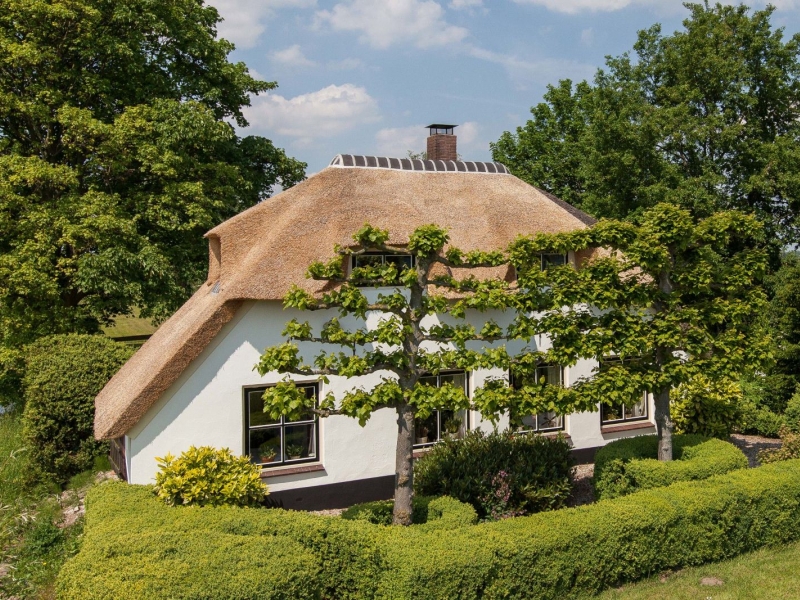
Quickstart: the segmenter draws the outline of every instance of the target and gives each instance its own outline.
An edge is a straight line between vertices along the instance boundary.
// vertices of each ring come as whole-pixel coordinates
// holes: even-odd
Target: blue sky
[[[264,135],[295,157],[308,163],[308,175],[323,169],[337,153],[405,156],[408,150],[424,150],[427,124],[435,122],[457,123],[458,147],[464,159],[490,160],[489,142],[527,121],[530,107],[540,101],[547,84],[566,78],[577,80],[590,78],[608,55],[616,56],[631,49],[637,31],[659,22],[665,32],[676,31],[688,13],[679,0],[210,0],[225,19],[218,33],[238,46],[231,58],[244,62],[261,78],[279,83],[275,91],[256,97],[246,114],[251,126],[239,133]],[[772,22],[790,35],[800,30],[800,0],[777,0]]]

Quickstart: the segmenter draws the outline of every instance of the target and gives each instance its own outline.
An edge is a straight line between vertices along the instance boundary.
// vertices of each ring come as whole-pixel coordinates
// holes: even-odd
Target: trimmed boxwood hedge
[[[92,490],[87,499],[86,532],[81,552],[64,566],[57,582],[58,597],[67,600],[166,598],[321,598],[432,599],[525,598],[544,600],[583,597],[611,586],[667,570],[725,559],[766,545],[787,543],[800,538],[800,460],[791,460],[753,469],[745,469],[697,482],[683,482],[589,505],[495,522],[444,529],[432,523],[402,529],[278,509],[169,507],[157,502],[149,488],[118,483],[104,484]]]
[[[596,454],[594,476],[595,495],[599,499],[608,499],[632,493],[640,490],[666,486],[679,481],[699,480],[748,467],[748,461],[743,452],[728,442],[693,434],[673,435],[673,445],[674,461],[667,462],[657,461],[657,436],[651,435],[617,440],[600,449]]]
[[[451,529],[475,524],[477,520],[476,510],[470,505],[448,497],[442,497],[436,498],[415,496],[413,500],[413,522],[418,525],[423,524],[428,525],[427,529]],[[391,525],[393,513],[393,500],[385,500],[358,504],[351,507],[342,513],[341,518],[348,520],[358,520],[380,525]]]

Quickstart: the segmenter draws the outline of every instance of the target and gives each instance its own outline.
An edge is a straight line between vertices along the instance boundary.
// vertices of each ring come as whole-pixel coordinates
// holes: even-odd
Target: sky
[[[426,125],[433,123],[457,124],[458,150],[465,160],[491,160],[489,143],[528,121],[530,107],[540,102],[547,86],[563,79],[589,80],[608,57],[631,51],[637,32],[659,22],[666,34],[680,29],[689,11],[677,0],[206,0],[217,8],[224,20],[218,27],[218,34],[237,45],[230,59],[244,62],[257,77],[278,83],[279,88],[252,98],[252,105],[244,110],[250,126],[239,131],[240,135],[254,134],[267,137],[293,157],[308,163],[307,175],[323,170],[338,153],[402,157],[425,149]],[[800,31],[800,0],[774,0],[773,27],[783,27],[788,36]],[[749,5],[761,9],[765,3],[754,0]]]

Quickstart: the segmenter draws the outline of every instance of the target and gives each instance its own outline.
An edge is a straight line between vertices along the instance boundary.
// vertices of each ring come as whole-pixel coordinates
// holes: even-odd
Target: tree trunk
[[[411,525],[413,509],[413,455],[414,421],[414,411],[412,405],[404,404],[397,407],[397,418],[398,430],[396,452],[395,494],[394,496],[393,525]]]
[[[658,460],[663,461],[669,461],[673,460],[672,434],[674,426],[670,414],[670,389],[668,388],[655,393],[655,416],[658,440]]]

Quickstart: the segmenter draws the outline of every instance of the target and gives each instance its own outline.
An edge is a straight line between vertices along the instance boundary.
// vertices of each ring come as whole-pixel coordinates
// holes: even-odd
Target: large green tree
[[[572,84],[568,79],[548,88],[544,101],[531,109],[532,119],[514,132],[505,132],[492,147],[494,159],[505,163],[514,174],[599,217],[623,218],[644,208],[667,202],[691,209],[697,218],[708,216],[719,210],[737,209],[755,213],[766,223],[768,233],[787,241],[800,241],[800,57],[800,34],[787,38],[770,23],[773,7],[751,12],[746,6],[687,4],[690,15],[681,31],[664,36],[659,25],[640,31],[632,52],[608,60],[591,83]]]
[[[247,126],[242,111],[251,96],[275,87],[275,83],[254,80],[243,63],[228,62],[233,45],[216,37],[217,10],[196,0],[9,0],[0,7],[0,345],[16,346],[46,334],[61,332],[92,332],[115,315],[140,307],[144,316],[162,318],[174,311],[204,278],[208,255],[201,235],[211,227],[270,195],[273,185],[289,186],[304,178],[304,164],[289,158],[264,137],[238,137],[232,124]]]

